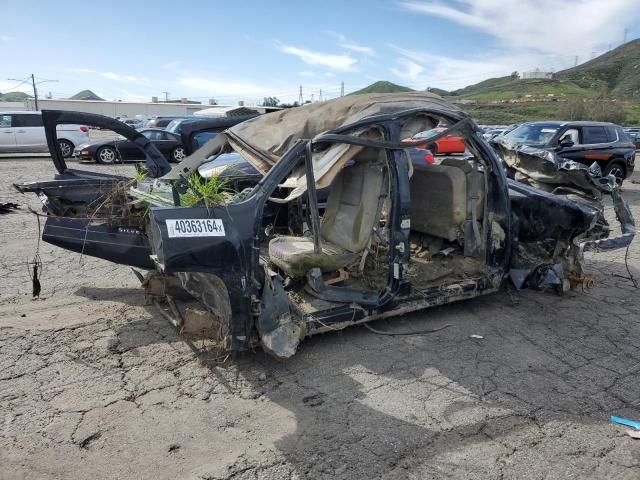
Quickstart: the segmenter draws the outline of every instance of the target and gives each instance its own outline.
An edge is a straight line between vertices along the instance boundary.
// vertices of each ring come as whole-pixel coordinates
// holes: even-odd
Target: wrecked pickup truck
[[[518,288],[550,286],[562,292],[585,279],[583,256],[585,250],[621,248],[629,245],[635,233],[634,221],[613,179],[601,178],[597,171],[536,152],[517,152],[512,163],[522,179],[508,178],[503,165],[467,114],[428,92],[349,96],[256,117],[225,130],[173,168],[145,139],[122,127],[118,132],[138,144],[145,153],[147,178],[140,180],[68,169],[55,149],[51,149],[59,173],[53,181],[15,185],[21,191],[39,194],[48,215],[42,238],[59,246],[150,271],[143,280],[148,295],[181,331],[211,335],[232,352],[249,350],[258,344],[279,358],[290,357],[304,337],[498,291],[509,278]],[[204,175],[218,159],[228,155],[240,157],[259,172],[250,183],[224,184],[225,194],[212,202],[198,185],[221,181],[214,175]],[[452,132],[464,139],[465,155],[437,156],[435,164],[413,164],[407,149],[431,144]],[[105,118],[81,113],[49,111],[43,113],[49,142],[54,146],[57,123],[81,123],[115,129]],[[603,197],[610,195],[623,233],[615,237],[603,214]],[[324,208],[319,208],[318,191],[328,192]],[[424,131],[418,141],[402,141]]]

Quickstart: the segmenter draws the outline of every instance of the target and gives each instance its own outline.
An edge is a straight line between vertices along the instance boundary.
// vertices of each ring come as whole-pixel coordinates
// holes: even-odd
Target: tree
[[[557,114],[558,118],[569,121],[580,120],[587,120],[588,116],[585,105],[585,99],[582,97],[573,97],[558,105]]]
[[[277,107],[280,102],[280,100],[275,97],[264,97],[262,105],[268,107]]]
[[[574,97],[558,105],[557,116],[563,120],[587,120],[611,122],[620,124],[626,119],[626,112],[623,104],[615,99],[611,99],[603,91],[599,95],[588,100],[582,97]]]
[[[510,77],[512,80],[516,80],[520,78],[520,75],[518,71],[513,71],[510,76]]]
[[[594,101],[590,102],[589,109],[589,120],[610,122],[618,124],[622,123],[626,117],[626,112],[622,103],[614,99],[606,98],[596,98]]]

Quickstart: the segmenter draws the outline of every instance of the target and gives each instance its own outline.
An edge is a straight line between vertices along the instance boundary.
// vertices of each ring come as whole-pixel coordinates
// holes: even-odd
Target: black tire
[[[170,156],[170,161],[175,163],[179,163],[186,157],[186,153],[183,146],[179,145],[172,150]]]
[[[109,146],[99,148],[96,152],[96,159],[97,163],[106,164],[113,164],[118,161],[118,157],[117,152],[114,148]]]
[[[436,143],[434,143],[429,146],[429,150],[431,151],[434,156],[438,154],[438,148]]]
[[[59,139],[58,142],[58,147],[60,152],[64,159],[65,158],[69,158],[73,155],[74,149],[75,147],[73,143],[67,140],[63,139]]]
[[[620,186],[626,178],[626,167],[622,162],[618,161],[610,161],[607,165],[603,172],[603,177],[608,177],[612,172],[616,178],[616,181]]]

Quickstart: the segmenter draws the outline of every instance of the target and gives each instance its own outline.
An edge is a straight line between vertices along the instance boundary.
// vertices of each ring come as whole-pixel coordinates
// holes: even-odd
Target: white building
[[[208,105],[187,103],[171,103],[153,102],[145,103],[141,102],[107,101],[81,100],[53,99],[38,99],[38,110],[56,110],[75,111],[98,114],[113,117],[133,117],[136,115],[155,116],[160,115],[173,115],[177,116],[186,115],[191,115],[198,111],[208,107]],[[28,99],[24,103],[27,110],[36,110],[34,99]]]
[[[107,101],[57,99],[38,99],[38,110],[56,110],[75,111],[98,114],[113,117],[125,117],[132,118],[139,114],[148,117],[163,115],[179,116],[188,115],[209,116],[225,116],[228,111],[230,115],[237,114],[247,114],[252,112],[265,113],[281,109],[277,107],[249,106],[245,107],[243,102],[239,102],[239,105],[212,105],[188,103],[187,101],[178,103],[150,102],[146,103],[142,102]],[[4,110],[36,110],[34,99],[28,99],[23,103],[10,102],[13,108],[4,108]]]
[[[25,102],[8,102],[0,101],[0,111],[22,111],[27,110],[27,108],[24,103]]]
[[[521,77],[521,79],[552,79],[553,77],[553,72],[547,72],[541,71],[536,69],[535,71],[526,72],[522,72]]]

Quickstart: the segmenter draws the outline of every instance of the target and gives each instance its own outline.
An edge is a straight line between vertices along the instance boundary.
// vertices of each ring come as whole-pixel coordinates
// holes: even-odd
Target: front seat
[[[319,268],[324,272],[335,271],[352,263],[367,246],[374,227],[379,217],[379,209],[384,177],[383,167],[366,163],[356,163],[351,166],[345,167],[334,180],[321,225],[322,252],[315,255],[313,239],[309,237],[282,236],[272,239],[269,244],[270,261],[291,277],[302,277],[312,268]]]

